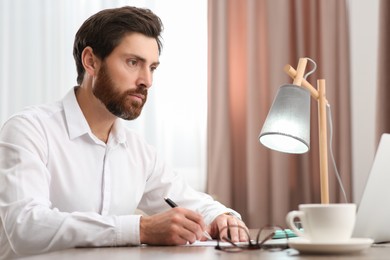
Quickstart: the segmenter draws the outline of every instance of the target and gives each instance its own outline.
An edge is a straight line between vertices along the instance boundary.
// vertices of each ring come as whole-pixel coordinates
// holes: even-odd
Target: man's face
[[[157,43],[154,38],[150,38],[138,33],[133,33],[124,37],[121,42],[105,60],[100,65],[96,78],[93,83],[93,93],[105,106],[109,112],[118,117],[128,120],[133,120],[139,116],[146,101],[149,87],[151,88],[153,72],[159,64],[158,60],[159,56]]]

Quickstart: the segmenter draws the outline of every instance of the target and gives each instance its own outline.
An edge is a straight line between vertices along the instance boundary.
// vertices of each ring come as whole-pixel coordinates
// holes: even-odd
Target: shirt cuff
[[[224,214],[229,215],[235,217],[240,220],[242,220],[241,217],[241,215],[236,212],[230,211],[229,212],[225,212]]]
[[[117,246],[130,245],[140,245],[140,221],[141,215],[132,215],[128,216],[118,216],[118,222],[117,239],[116,244]]]

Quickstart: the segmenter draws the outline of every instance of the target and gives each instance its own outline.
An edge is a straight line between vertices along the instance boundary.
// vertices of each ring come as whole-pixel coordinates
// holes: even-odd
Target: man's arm
[[[161,237],[169,241],[160,240],[160,243],[169,244],[176,240],[179,245],[188,241],[192,242],[195,237],[199,240],[199,232],[204,230],[213,232],[209,234],[214,238],[220,236],[219,231],[228,225],[240,225],[246,228],[245,224],[241,220],[240,214],[226,207],[222,204],[215,200],[209,195],[205,193],[197,191],[190,187],[180,175],[176,173],[164,163],[156,157],[154,165],[148,178],[144,194],[138,207],[151,217],[159,216],[157,218],[164,217],[159,212],[171,211],[178,208],[188,210],[194,214],[201,216],[202,222],[196,222],[201,229],[192,229],[193,235],[186,238],[186,241],[181,240],[174,236],[170,236],[170,230],[163,230],[167,227],[174,228],[178,232],[185,231],[184,228],[171,222],[167,222],[158,228],[152,225],[144,227],[141,218],[141,242],[145,242],[142,240],[143,228],[153,227],[154,237],[156,238]],[[236,229],[231,232],[233,239],[246,241],[247,237],[244,233]],[[169,197],[180,206],[171,210],[164,200],[164,197]],[[234,212],[234,216],[225,214],[228,212]],[[186,216],[178,216],[178,218],[183,218]],[[155,224],[159,223],[156,218]],[[202,234],[201,239],[205,239]],[[163,236],[166,232],[167,236]]]
[[[0,241],[1,253],[0,258],[6,254],[26,255],[79,246],[113,246],[131,244],[139,244],[139,222],[140,216],[103,216],[94,212],[62,212],[52,206],[50,199],[50,191],[51,173],[47,170],[44,157],[46,152],[45,148],[44,137],[33,122],[21,118],[15,119],[4,126],[0,134],[0,216],[2,223],[0,227],[0,236],[5,238]],[[32,143],[31,138],[36,142]]]

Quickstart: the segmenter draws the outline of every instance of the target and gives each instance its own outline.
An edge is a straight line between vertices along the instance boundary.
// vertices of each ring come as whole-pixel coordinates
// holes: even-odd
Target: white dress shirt
[[[181,177],[164,164],[157,155],[155,150],[136,134],[122,125],[121,119],[116,120],[107,143],[101,142],[92,132],[76,100],[74,88],[62,100],[53,104],[30,107],[10,118],[4,125],[0,134],[0,258],[33,254],[80,246],[116,246],[140,244],[139,231],[140,215],[134,215],[137,208],[150,215],[170,209],[162,198],[169,197],[179,205],[197,211],[203,215],[206,224],[210,224],[217,215],[230,211],[239,214],[215,201],[208,195],[196,191],[186,184]]]

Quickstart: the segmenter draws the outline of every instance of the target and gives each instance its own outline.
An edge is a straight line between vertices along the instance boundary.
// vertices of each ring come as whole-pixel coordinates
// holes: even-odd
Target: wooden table
[[[98,259],[107,260],[140,259],[144,260],[153,259],[186,260],[230,259],[242,260],[249,259],[276,259],[280,260],[287,259],[304,259],[308,260],[313,259],[319,259],[323,260],[334,259],[352,259],[356,260],[363,259],[390,259],[390,244],[380,246],[374,246],[358,253],[341,255],[300,255],[299,252],[293,249],[288,249],[284,251],[274,252],[261,250],[245,251],[238,253],[230,253],[222,252],[211,247],[193,247],[175,246],[171,247],[155,246],[122,247],[112,248],[80,248],[57,251],[45,254],[27,257],[21,259],[36,260],[63,260],[100,260]]]

